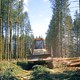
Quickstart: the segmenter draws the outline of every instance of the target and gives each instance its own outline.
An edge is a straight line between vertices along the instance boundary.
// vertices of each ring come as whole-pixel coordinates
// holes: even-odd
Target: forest
[[[72,2],[78,2],[79,4],[78,8],[79,8],[78,12],[76,9],[74,19],[72,18],[69,6],[70,5],[69,1],[71,0],[49,0],[51,4],[52,14],[52,15],[48,28],[46,35],[45,41],[46,45],[46,51],[51,54],[50,57],[51,57],[51,61],[50,62],[42,61],[28,63],[28,55],[30,55],[30,49],[35,38],[34,37],[34,36],[30,22],[29,16],[27,11],[24,11],[24,0],[0,0],[0,80],[80,80],[80,0],[79,1],[75,0],[72,0]],[[51,66],[50,63],[53,65],[53,69],[47,66]]]
[[[0,0],[0,59],[12,59],[23,58],[27,58],[28,52],[29,54],[29,49],[32,43],[34,37],[32,33],[30,22],[28,15],[28,13],[23,11],[23,6],[24,8],[23,1],[23,0],[6,0]],[[46,40],[46,44],[48,52],[51,53],[52,50],[52,53],[53,57],[78,57],[80,54],[80,36],[80,15],[77,10],[76,12],[75,10],[75,19],[73,20],[71,15],[70,12],[69,5],[69,1],[67,0],[59,0],[61,1],[55,0],[50,0],[51,4],[52,4],[52,8],[53,12],[52,19],[51,19],[47,33]]]
[[[27,58],[27,55],[29,52],[30,45],[32,41],[33,36],[31,28],[30,21],[28,15],[28,13],[23,11],[24,6],[23,1],[24,0],[0,0],[0,60],[7,59],[5,60],[15,59],[22,58],[20,59],[25,58]]]
[[[51,4],[52,4],[52,8],[53,12],[52,18],[50,22],[49,27],[47,32],[46,41],[48,51],[51,53],[51,49],[52,51],[53,57],[79,57],[80,55],[80,0],[79,1],[79,12],[77,11],[75,11],[75,18],[73,21],[71,14],[69,6],[70,5],[69,0],[50,0]],[[73,0],[72,2],[74,2]],[[75,2],[77,2],[76,0]]]

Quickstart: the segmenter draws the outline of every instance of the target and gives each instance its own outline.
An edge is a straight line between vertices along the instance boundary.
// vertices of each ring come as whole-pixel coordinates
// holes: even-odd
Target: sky
[[[40,36],[44,38],[46,37],[46,33],[48,29],[48,25],[49,26],[52,15],[52,11],[51,4],[49,0],[24,0],[24,11],[27,11],[28,13],[28,15],[29,17],[32,30],[35,37],[39,37]],[[71,13],[72,18],[74,19],[74,14],[76,10],[78,10],[77,6],[80,6],[78,4],[80,3],[77,2],[78,0],[71,0],[69,1],[70,5],[69,6]],[[75,2],[73,1],[77,1]]]
[[[69,2],[70,6],[69,4],[70,13],[72,17],[72,19],[75,19],[75,11],[77,10],[79,13],[79,0],[69,0]]]
[[[24,3],[26,3],[24,10],[26,11],[27,10],[28,11],[28,15],[30,20],[31,27],[33,31],[34,36],[36,37],[37,35],[37,37],[41,36],[41,37],[45,38],[47,30],[48,30],[48,26],[52,16],[52,13],[51,4],[49,0],[24,0]]]

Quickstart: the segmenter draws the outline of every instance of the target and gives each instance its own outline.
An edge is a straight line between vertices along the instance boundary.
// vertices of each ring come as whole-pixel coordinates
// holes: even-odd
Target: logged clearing
[[[51,74],[49,75],[52,76],[52,80],[79,80],[80,78],[80,58],[54,58],[53,61],[54,68],[53,69],[49,69]],[[29,63],[22,61],[24,62],[18,62],[12,61],[14,62],[10,61],[4,61],[0,62],[0,73],[5,73],[7,70],[12,72],[10,73],[18,79],[21,80],[30,80],[31,74],[33,71],[34,70],[27,70],[27,66],[28,68],[27,64]]]
[[[70,67],[68,66],[73,67],[79,67],[80,65],[80,57],[76,58],[77,57],[73,58],[54,58],[53,61],[54,67],[58,62],[58,66],[61,62],[61,64],[65,64],[63,65]],[[56,62],[56,63],[55,64],[55,62]]]

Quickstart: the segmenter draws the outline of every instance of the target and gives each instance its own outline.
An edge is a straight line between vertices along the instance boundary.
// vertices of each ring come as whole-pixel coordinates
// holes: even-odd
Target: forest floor
[[[0,64],[0,78],[2,76],[6,76],[7,74],[7,77],[13,76],[18,79],[21,80],[26,79],[24,78],[28,78],[28,75],[30,75],[31,71],[32,70],[26,70],[26,68],[27,62],[23,61],[23,62],[9,61],[1,61]],[[7,80],[6,78],[5,80]],[[21,65],[23,66],[20,66]],[[26,77],[26,76],[27,76],[27,77]]]
[[[53,69],[49,69],[51,73],[51,75],[54,77],[52,78],[56,78],[52,80],[80,80],[80,58],[63,58],[65,59],[61,58],[55,58],[53,59],[54,61],[53,60],[54,68]],[[22,62],[8,61],[1,61],[0,64],[0,76],[3,74],[5,74],[9,72],[10,70],[11,74],[9,75],[12,75],[21,80],[27,80],[25,79],[29,80],[28,77],[29,79],[32,72],[32,70],[27,70],[27,68],[28,64],[27,66],[28,63],[24,61]]]
[[[79,57],[77,58],[54,58],[53,60],[54,68],[52,69],[51,70],[52,73],[55,78],[55,80],[80,80],[80,58]]]

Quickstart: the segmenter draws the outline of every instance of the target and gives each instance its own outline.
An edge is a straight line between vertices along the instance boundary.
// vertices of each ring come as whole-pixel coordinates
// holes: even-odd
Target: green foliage
[[[22,73],[23,69],[22,71],[21,67],[17,66],[16,63],[17,62],[10,62],[6,61],[4,62],[3,60],[0,64],[0,71],[4,73],[5,71],[7,74],[7,71],[11,72],[11,75],[15,76]]]
[[[72,70],[73,71],[66,69],[68,70],[61,70],[64,72],[60,72],[60,70],[61,69],[57,68],[55,69],[59,70],[59,72],[55,72],[53,73],[51,72],[46,68],[42,66],[37,65],[33,67],[33,71],[31,75],[32,75],[32,78],[29,80],[79,80],[80,78],[80,74],[79,76],[80,72],[80,71],[76,71]],[[63,67],[63,69],[64,69],[64,68]],[[53,70],[54,70],[54,69],[53,68]]]
[[[29,45],[32,39],[31,34],[32,34],[31,31],[31,27],[29,19],[28,14],[27,12],[23,12],[24,4],[23,5],[24,0],[0,0],[0,54],[1,52],[0,57],[0,59],[8,59],[8,60],[12,58],[12,59],[15,58],[15,59],[20,58],[26,58],[27,53],[29,53]]]
[[[16,61],[13,62],[3,61],[1,62],[0,63],[0,80],[2,79],[3,80],[23,80],[20,78],[26,76],[29,72],[26,70],[22,69],[22,67],[18,66]],[[24,60],[23,65],[25,62]],[[26,65],[25,66],[26,68]]]
[[[14,71],[10,68],[8,69],[6,69],[2,74],[1,72],[0,79],[3,80],[15,80],[13,79],[18,80],[15,76],[13,76],[12,72]]]
[[[50,72],[47,68],[40,65],[36,65],[33,67],[33,71],[31,75],[32,75],[32,78],[29,80],[53,80],[51,74],[50,76]]]
[[[72,31],[71,33],[72,29],[72,21],[71,17],[69,13],[69,6],[68,8],[69,4],[68,1],[70,0],[63,0],[65,1],[61,0],[50,0],[50,1],[52,4],[53,13],[52,18],[50,22],[49,28],[47,32],[46,41],[47,46],[49,53],[52,53],[53,55],[53,57],[69,57],[65,54],[71,55],[71,51],[69,47],[69,45],[72,46]]]
[[[78,56],[80,56],[80,42],[79,44],[80,40],[80,23],[79,14],[76,10],[75,19],[73,23],[74,27],[73,26],[74,37],[77,38],[73,41],[76,41],[74,43],[74,47],[73,45],[74,50],[72,51],[74,51],[74,55],[77,57]]]

